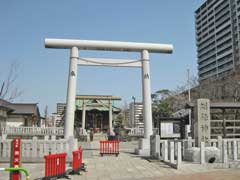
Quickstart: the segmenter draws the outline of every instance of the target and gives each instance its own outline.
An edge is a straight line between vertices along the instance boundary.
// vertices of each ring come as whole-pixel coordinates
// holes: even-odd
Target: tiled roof
[[[94,99],[97,100],[121,100],[121,98],[116,96],[108,95],[77,95],[76,98],[76,100],[80,99],[81,101],[81,99],[90,100]]]
[[[4,106],[6,107],[11,103],[5,100],[1,99],[0,99],[0,106]]]
[[[8,111],[12,111],[14,110],[10,107],[9,106],[11,103],[5,100],[1,99],[0,100],[0,108],[4,109]]]
[[[12,103],[8,106],[13,109],[15,110],[11,113],[14,114],[27,114],[40,115],[39,112],[39,110],[37,104],[33,104],[21,103]]]

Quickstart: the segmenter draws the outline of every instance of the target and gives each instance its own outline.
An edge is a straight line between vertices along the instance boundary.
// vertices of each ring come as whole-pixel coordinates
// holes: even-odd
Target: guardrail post
[[[51,135],[51,140],[56,140],[56,135]]]
[[[233,160],[237,160],[237,141],[235,139],[233,142]]]
[[[37,157],[37,142],[38,138],[37,137],[33,137],[32,140],[32,156],[33,158]]]
[[[163,144],[163,160],[166,161],[168,160],[168,142],[166,139]]]
[[[240,154],[240,141],[238,139],[237,142],[237,153]]]
[[[201,142],[200,145],[200,162],[201,164],[205,164],[205,142]]]
[[[228,150],[227,151],[229,156],[231,154],[233,150],[232,147],[232,141],[227,141],[227,148]]]
[[[223,142],[222,136],[218,136],[217,139],[217,146],[220,150],[220,154],[222,154],[222,140]]]
[[[224,138],[222,144],[222,160],[224,164],[227,164],[228,162],[227,146],[227,142]]]
[[[170,162],[173,163],[174,163],[174,142],[172,141],[170,141]]]
[[[187,140],[187,148],[191,148],[192,146],[192,137],[188,137]]]
[[[183,151],[181,152],[183,153],[182,156],[185,157],[185,152],[187,148],[187,141],[186,140],[182,140]]]
[[[155,152],[154,156],[157,158],[161,157],[160,156],[160,136],[159,135],[155,135]]]
[[[44,138],[45,141],[49,140],[49,136],[47,135],[45,135]]]
[[[182,145],[181,147],[181,142],[177,142],[177,164],[178,166],[181,165],[182,161],[182,147],[181,149]]]

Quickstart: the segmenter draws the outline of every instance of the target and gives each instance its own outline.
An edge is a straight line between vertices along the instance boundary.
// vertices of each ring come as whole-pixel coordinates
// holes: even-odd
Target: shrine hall
[[[97,132],[106,132],[113,129],[113,116],[118,114],[119,112],[120,114],[121,109],[114,106],[114,102],[122,99],[119,97],[112,96],[92,95],[77,95],[76,98],[75,105],[76,103],[75,120],[75,127],[80,127],[85,131],[91,129],[93,129]]]

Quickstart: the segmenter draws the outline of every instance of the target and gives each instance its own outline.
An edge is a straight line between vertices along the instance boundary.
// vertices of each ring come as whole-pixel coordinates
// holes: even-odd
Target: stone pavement
[[[150,178],[147,180],[239,180],[240,178],[240,169],[223,169],[225,170],[220,170],[209,172],[196,173],[192,174],[182,175],[164,176],[156,178]]]
[[[240,179],[240,169],[236,170],[224,170],[208,169],[197,164],[187,164],[180,170],[176,170],[169,167],[163,163],[158,161],[153,161],[138,156],[133,153],[134,150],[137,146],[137,142],[120,142],[120,153],[118,157],[108,155],[101,157],[99,154],[99,142],[95,141],[90,143],[80,143],[83,147],[84,151],[83,160],[87,166],[87,172],[83,172],[81,176],[75,175],[69,177],[73,180],[129,180],[127,179],[136,180],[156,180],[160,179],[167,180],[173,179],[176,180],[185,179],[183,180],[192,179],[197,179],[206,180],[215,179],[212,177],[217,177],[220,179],[224,177],[227,180],[232,178],[229,177]],[[22,164],[31,171],[31,179],[35,179],[44,176],[44,164]],[[4,172],[0,172],[0,180],[8,180],[8,173]],[[4,167],[8,166],[8,164],[0,164],[0,167]]]
[[[84,160],[87,165],[87,172],[83,173],[82,176],[72,176],[71,178],[74,180],[80,179],[91,180],[111,180],[144,179],[155,178],[159,177],[189,174],[197,173],[199,172],[214,171],[214,169],[208,169],[199,165],[194,165],[194,169],[192,164],[188,166],[187,164],[185,169],[178,170],[171,168],[163,163],[158,161],[153,161],[138,156],[133,153],[135,148],[137,147],[138,142],[120,142],[120,155],[117,157],[111,155],[107,155],[102,157],[99,154],[99,142],[92,142],[91,147],[92,157]]]

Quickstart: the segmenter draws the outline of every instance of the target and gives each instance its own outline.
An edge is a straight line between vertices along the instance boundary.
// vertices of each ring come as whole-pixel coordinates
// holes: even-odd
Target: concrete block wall
[[[29,140],[22,140],[22,162],[43,162],[44,160],[44,155],[67,152],[69,162],[72,158],[72,151],[77,150],[78,143],[76,139],[70,137],[68,140],[64,139],[56,140],[54,139],[50,140],[47,138],[44,140],[40,140],[35,137],[33,139]],[[11,154],[11,144],[12,140],[7,139],[5,140],[0,140],[0,162],[9,162],[10,160]]]
[[[179,168],[180,167],[182,163],[182,159],[185,159],[185,154],[187,149],[194,147],[195,147],[195,140],[190,138],[182,140],[161,140],[158,134],[154,136],[151,136],[151,142],[150,140],[151,150],[151,155],[152,157],[163,161],[175,168]],[[223,139],[219,136],[218,139],[211,139],[210,142],[210,146],[205,144],[204,142],[201,142],[199,149],[199,163],[204,164],[206,164],[206,158],[209,154],[209,149],[211,149],[211,147],[217,148],[219,153],[220,150],[220,162],[228,166],[229,161],[235,161],[240,160],[240,139]]]

